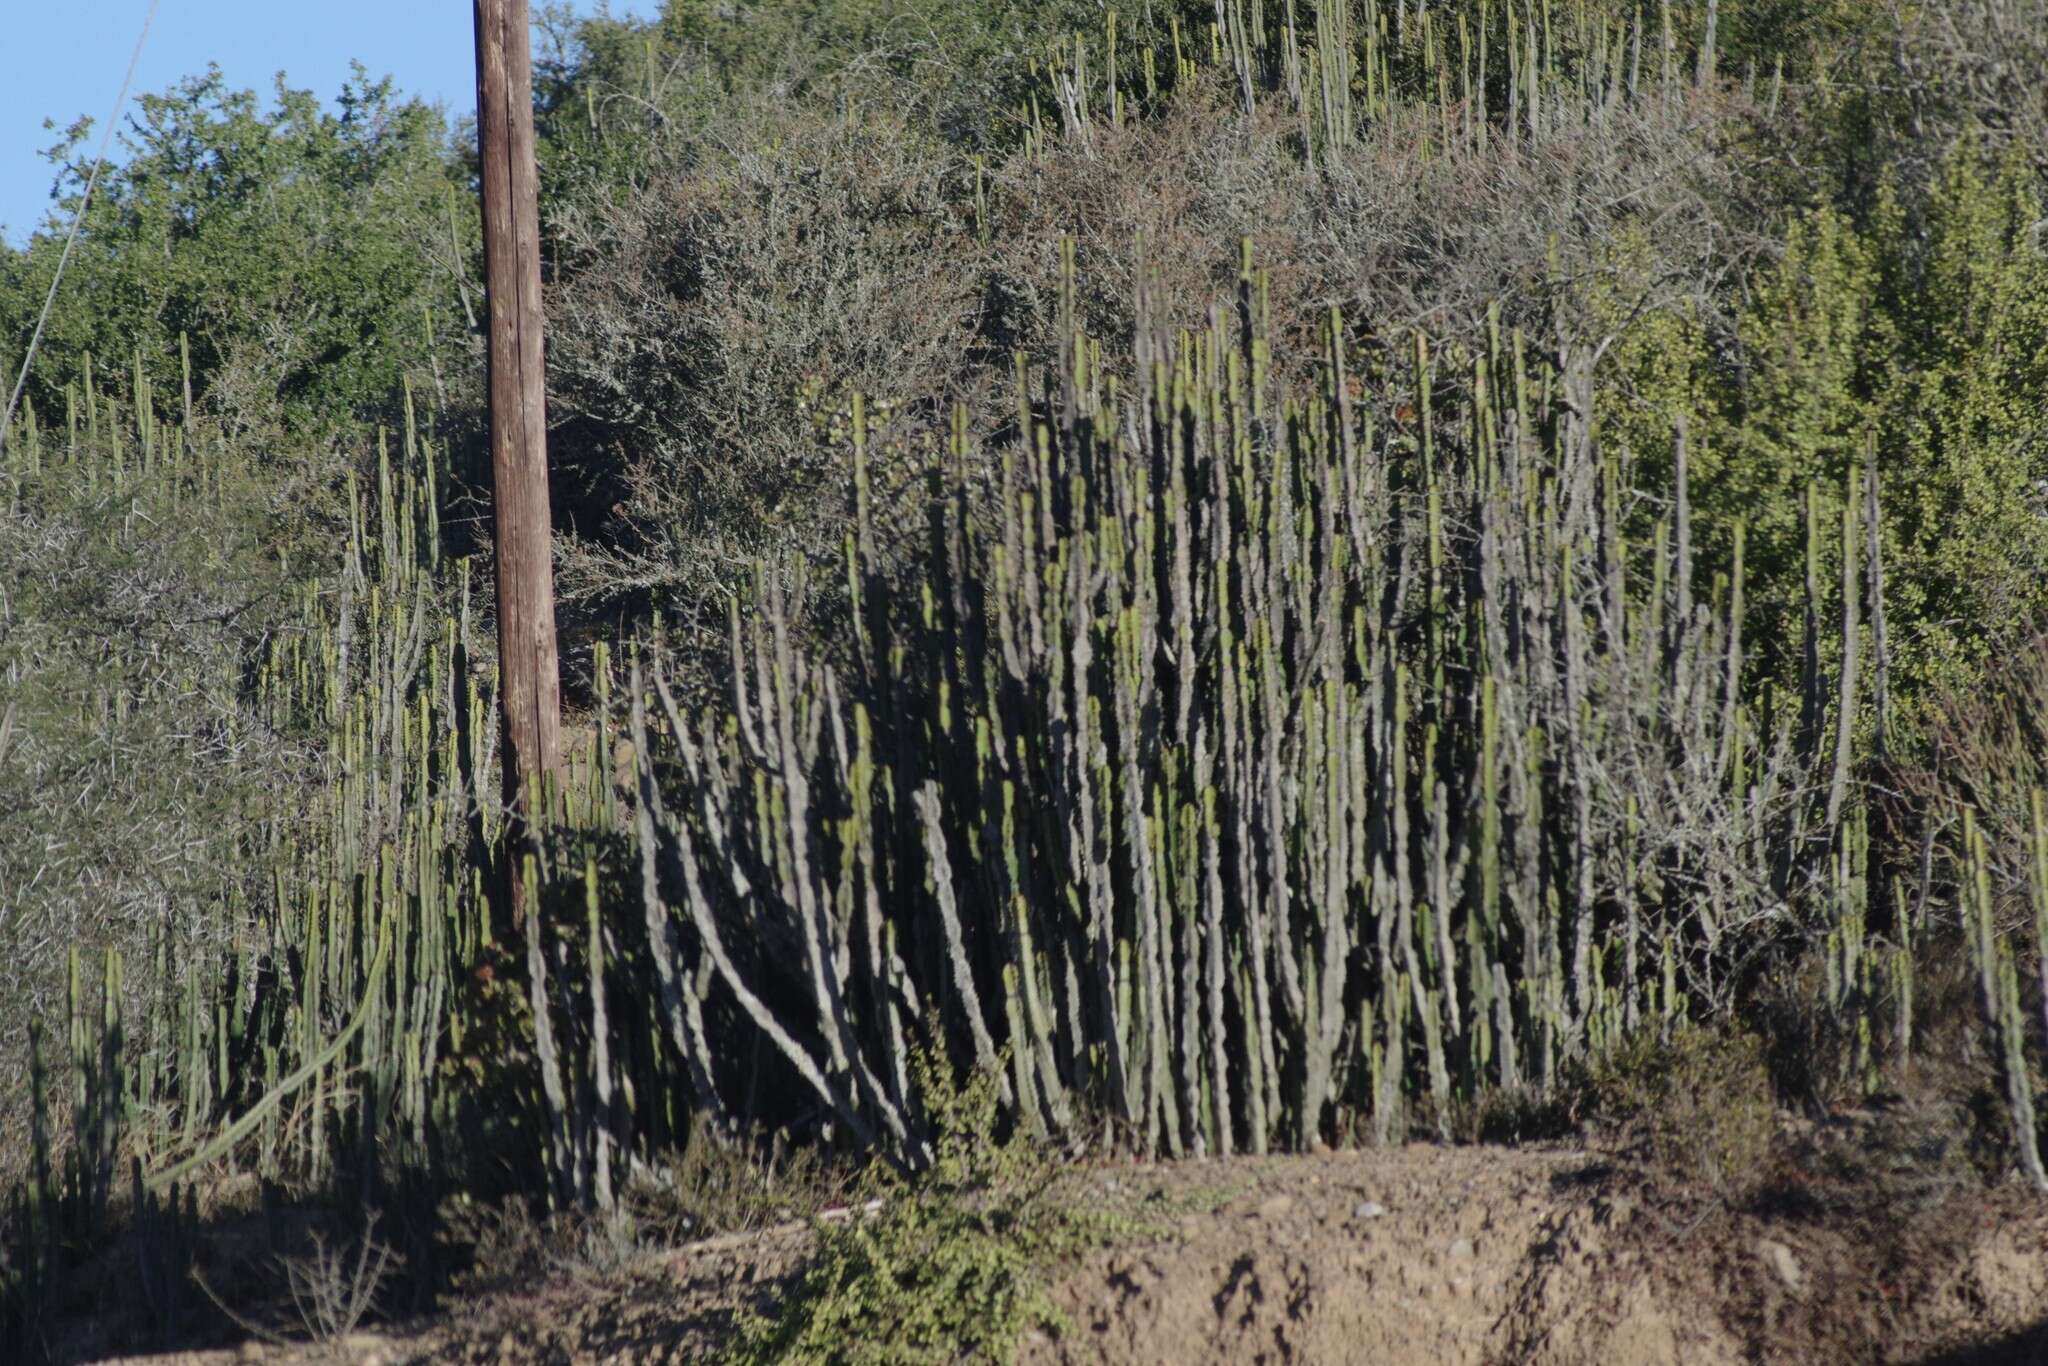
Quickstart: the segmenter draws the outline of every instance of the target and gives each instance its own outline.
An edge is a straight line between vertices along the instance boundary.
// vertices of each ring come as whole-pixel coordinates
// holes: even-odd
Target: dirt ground
[[[1075,1175],[1085,1198],[1163,1214],[1138,1238],[1070,1269],[1056,1290],[1069,1327],[1025,1342],[1024,1363],[1470,1363],[1605,1363],[1884,1362],[1949,1366],[2048,1361],[2048,1203],[2026,1192],[1872,1175],[1820,1160],[1738,1202],[1672,1187],[1614,1157],[1584,1148],[1411,1147],[1398,1150],[1093,1169]],[[377,1366],[424,1363],[690,1362],[710,1354],[741,1304],[767,1305],[801,1259],[809,1233],[799,1225],[653,1253],[607,1275],[567,1274],[536,1288],[477,1296],[425,1321],[352,1337],[328,1355],[261,1345],[148,1359],[159,1366],[342,1360]]]

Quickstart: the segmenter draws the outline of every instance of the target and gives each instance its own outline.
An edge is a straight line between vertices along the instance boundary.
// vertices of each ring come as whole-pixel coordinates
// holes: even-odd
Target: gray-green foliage
[[[546,38],[537,72],[538,102],[555,167],[601,168],[604,179],[636,179],[643,171],[633,163],[650,133],[669,127],[700,128],[727,98],[763,93],[790,103],[889,103],[925,130],[970,147],[1008,141],[1018,100],[1031,83],[1030,61],[1077,29],[1092,31],[1102,23],[1103,7],[1091,0],[742,0],[728,5],[664,3],[653,20],[581,15],[565,6],[552,7],[543,25]],[[1126,32],[1147,7],[1125,16]]]
[[[772,142],[729,150],[672,143],[648,156],[653,180],[623,203],[601,198],[561,209],[555,223],[566,254],[595,264],[553,294],[550,370],[562,429],[555,455],[583,509],[562,575],[566,595],[603,600],[638,592],[672,612],[698,613],[729,587],[735,568],[761,552],[834,545],[843,504],[844,457],[830,427],[830,410],[858,388],[878,400],[927,400],[963,376],[962,353],[975,344],[973,282],[956,269],[933,269],[964,245],[949,182],[954,164],[930,140],[885,111],[850,124],[806,113],[776,117]],[[753,107],[726,115],[747,137],[769,136],[769,111]]]
[[[496,787],[465,622],[446,611],[432,488],[444,456],[408,434],[335,494],[319,476],[277,460],[257,464],[212,424],[160,421],[141,382],[131,406],[88,386],[71,394],[92,422],[51,429],[28,417],[7,447],[4,536],[10,612],[1,641],[8,737],[0,791],[9,818],[0,842],[7,905],[10,1085],[0,1097],[27,1223],[13,1223],[17,1254],[40,1266],[98,1236],[111,1175],[131,1156],[159,1181],[180,1162],[246,1147],[264,1173],[298,1179],[378,1178],[361,1141],[424,1144],[430,1098],[447,1126],[473,1074],[456,1063],[468,1023],[516,1050],[517,1026],[483,979],[457,1024],[451,974],[486,959],[487,912],[467,850],[489,842]],[[80,1167],[50,1135],[69,1115],[96,1159]],[[24,1065],[36,1016],[46,1024],[43,1068]],[[470,1137],[490,1139],[514,1107],[497,1105]]]
[[[281,565],[309,531],[303,487],[278,469],[258,478],[226,457],[202,481],[164,468],[149,468],[110,414],[101,438],[69,451],[46,433],[11,450],[0,533],[0,699],[15,723],[0,766],[0,930],[10,948],[0,963],[0,999],[7,1001],[6,1058],[18,1065],[28,1018],[63,1014],[66,947],[120,947],[147,978],[153,945],[164,941],[195,963],[209,960],[243,929],[262,894],[260,852],[303,799],[300,747],[267,727],[247,706],[245,671],[256,647],[289,617],[288,577]],[[18,1088],[10,1087],[0,1110],[10,1125],[20,1120]]]
[[[1201,25],[1184,14],[1179,47],[1121,34],[1112,106],[1106,24],[1049,44],[1013,131],[1023,148],[974,161],[889,105],[762,107],[746,81],[699,115],[633,143],[634,183],[568,193],[556,211],[567,268],[556,295],[558,450],[589,494],[567,580],[581,599],[715,621],[756,552],[832,558],[844,446],[810,415],[860,389],[910,447],[942,439],[949,404],[964,400],[977,436],[1011,420],[1002,392],[1013,348],[1045,362],[1056,347],[1057,240],[1076,236],[1084,320],[1105,339],[1129,335],[1138,271],[1158,272],[1158,315],[1197,325],[1231,272],[1215,243],[1253,235],[1275,281],[1276,331],[1305,337],[1335,300],[1357,324],[1363,372],[1398,369],[1404,328],[1476,345],[1490,304],[1533,336],[1597,345],[1603,440],[1621,457],[1632,531],[1646,535],[1667,492],[1677,423],[1689,419],[1704,576],[1730,572],[1734,521],[1745,521],[1758,645],[1750,667],[1792,685],[1805,591],[1805,489],[1817,483],[1828,518],[1874,433],[1885,497],[1892,709],[1907,730],[1929,683],[1964,680],[2042,609],[2034,413],[2048,395],[2030,356],[2041,260],[2028,235],[2038,191],[2016,131],[1981,126],[1978,80],[1934,81],[1919,113],[1867,101],[1894,46],[1923,68],[1980,62],[1945,48],[1968,38],[1849,7],[1727,4],[1718,11],[1721,58],[1773,72],[1773,34],[1794,76],[1694,93],[1701,7],[1673,6],[1676,46],[1667,64],[1656,15],[1596,4],[1457,15],[1379,44],[1360,7],[1349,108],[1299,85],[1332,42],[1304,16],[1288,40],[1277,8],[1247,41],[1257,115],[1245,116]],[[2021,51],[2030,21],[2017,11],[1971,37]],[[877,468],[884,506],[900,507],[904,470]],[[1838,140],[1879,122],[1885,135],[1852,159]],[[565,165],[601,156],[602,139],[563,142]],[[1485,90],[1486,123],[1450,97]],[[1820,160],[1823,174],[1785,178],[1786,160]]]

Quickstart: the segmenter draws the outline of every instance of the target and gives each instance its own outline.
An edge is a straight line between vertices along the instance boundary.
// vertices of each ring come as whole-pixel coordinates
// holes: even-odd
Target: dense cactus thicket
[[[1881,550],[1864,562],[1876,472],[1846,490],[1838,523],[1809,522],[1810,566],[1824,537],[1838,546],[1839,583],[1809,575],[1803,682],[1795,694],[1745,685],[1741,527],[1732,578],[1697,581],[1684,445],[1650,537],[1630,542],[1617,452],[1604,448],[1583,355],[1539,364],[1518,334],[1473,355],[1437,356],[1416,336],[1405,427],[1377,426],[1346,367],[1343,320],[1333,314],[1315,391],[1275,391],[1249,252],[1239,302],[1200,334],[1146,335],[1112,379],[1097,341],[1071,334],[1060,371],[1023,390],[1018,431],[991,489],[974,487],[963,444],[933,464],[929,572],[906,580],[875,571],[862,411],[854,406],[855,519],[846,547],[856,641],[837,665],[791,646],[792,586],[765,574],[751,609],[736,616],[727,697],[688,715],[657,675],[656,729],[636,710],[648,922],[675,1043],[720,1110],[734,1107],[730,1058],[703,1029],[705,1002],[729,992],[826,1109],[862,1140],[919,1150],[916,1098],[905,1087],[905,1040],[940,1039],[984,1067],[1007,1059],[1007,1095],[1026,1127],[1068,1139],[1108,1117],[1117,1144],[1176,1156],[1407,1137],[1488,1089],[1542,1094],[1633,1031],[1728,1012],[1759,962],[1799,945],[1822,946],[1829,1001],[1854,1037],[1861,1077],[1912,1047],[1912,908],[1874,894],[1866,810],[1851,776],[1857,718],[1868,714],[1865,618],[1880,621]],[[1992,989],[2013,954],[1981,908],[1975,948]],[[2028,1027],[1995,993],[1986,1005],[2016,1048]],[[2029,1070],[2015,1053],[2007,1066],[2021,1108]]]
[[[1849,555],[1842,678],[1811,677],[1798,713],[1743,688],[1742,577],[1695,584],[1685,464],[1649,543],[1626,540],[1617,457],[1601,448],[1584,358],[1537,365],[1518,334],[1475,356],[1437,356],[1416,336],[1410,423],[1380,428],[1346,368],[1343,319],[1333,314],[1316,391],[1284,394],[1271,383],[1250,252],[1238,306],[1203,333],[1141,337],[1129,388],[1106,375],[1099,342],[1075,333],[1034,417],[1032,388],[994,489],[972,487],[962,449],[934,469],[930,576],[892,582],[873,567],[861,411],[854,410],[857,511],[848,556],[858,639],[842,671],[791,648],[787,586],[770,578],[735,636],[729,700],[686,718],[663,687],[666,746],[635,738],[689,798],[659,838],[671,872],[647,885],[651,917],[673,898],[689,916],[663,975],[684,979],[702,957],[732,990],[794,1004],[756,1020],[853,1131],[905,1141],[918,1127],[903,1081],[903,1040],[932,1032],[986,1066],[1004,1052],[1024,1122],[1063,1135],[1106,1111],[1132,1146],[1178,1155],[1404,1136],[1417,1106],[1438,1121],[1484,1086],[1541,1089],[1630,1028],[1726,1004],[1745,963],[1776,940],[1852,916],[1839,881],[1855,838],[1836,717],[1857,715],[1854,626],[1865,588]],[[678,1016],[675,1034],[708,1076],[719,1063]],[[747,944],[752,973],[735,965],[725,940]],[[658,810],[663,783],[647,773],[643,801]],[[1854,500],[1842,536],[1864,532]]]
[[[334,577],[299,580],[270,616],[264,648],[234,661],[199,725],[226,749],[263,746],[294,765],[206,851],[225,864],[209,888],[216,902],[149,919],[144,962],[71,944],[64,1004],[76,1094],[69,1106],[79,1123],[127,1128],[131,1155],[153,1169],[207,1141],[220,1153],[247,1137],[264,1172],[332,1170],[336,1138],[330,1080],[374,1059],[374,1080],[350,1083],[351,1132],[372,1135],[389,1123],[423,1144],[438,1061],[460,1042],[448,1035],[451,970],[474,960],[492,932],[474,894],[482,874],[470,861],[491,845],[496,813],[475,794],[494,792],[491,731],[471,664],[468,614],[450,615],[436,574],[435,471],[440,454],[407,432],[401,452],[381,451],[369,488],[348,479],[344,552]],[[49,516],[81,485],[126,503],[134,521],[210,516],[226,483],[248,477],[240,462],[198,425],[127,420],[89,385],[73,390],[65,426],[48,430],[29,409],[8,450],[17,517]],[[115,651],[146,640],[111,641],[99,675],[104,709],[159,705]],[[103,1202],[113,1150],[95,1141],[98,1164],[73,1154],[69,1186]],[[143,777],[122,774],[124,753],[107,761],[109,779],[155,796]],[[49,1136],[37,1127],[34,1165],[51,1182]],[[55,1058],[31,1029],[37,1086]]]
[[[189,612],[77,664],[97,611],[57,588],[0,589],[0,814],[35,811],[0,838],[0,925],[40,927],[9,972],[40,1021],[17,1041],[0,1308],[21,1327],[120,1219],[177,1220],[193,1186],[232,1171],[375,1204],[451,1189],[600,1209],[689,1143],[747,1143],[762,1127],[920,1170],[940,1143],[919,1082],[936,1066],[994,1069],[1005,1124],[1034,1139],[1148,1155],[1228,1154],[1460,1135],[1486,1103],[1547,1104],[1630,1042],[1748,1021],[1761,986],[1803,971],[1839,1092],[1875,1091],[1915,1056],[1927,966],[1965,962],[2009,1166],[2045,1187],[2035,1100],[2048,965],[2048,827],[2033,750],[2048,667],[2008,680],[1983,731],[1967,689],[2038,610],[2038,321],[2047,316],[2031,113],[1975,118],[2005,78],[1980,63],[1911,112],[1973,131],[1818,206],[1747,181],[1778,240],[1658,256],[1653,223],[1574,213],[1587,239],[1512,266],[1518,296],[1489,306],[1470,285],[1509,277],[1486,261],[1432,296],[1422,246],[1388,246],[1404,317],[1332,306],[1339,269],[1218,240],[1211,271],[1134,241],[1115,285],[1089,279],[1090,251],[1002,197],[1059,157],[1078,158],[1201,100],[1306,182],[1356,185],[1397,134],[1413,163],[1454,177],[1510,146],[1576,194],[1575,133],[1619,129],[1614,150],[1813,145],[1860,121],[1876,147],[1906,120],[1853,62],[1871,22],[1842,6],[1215,0],[1035,41],[963,123],[959,87],[943,103],[973,174],[922,176],[890,261],[938,248],[996,252],[1004,225],[1032,224],[1048,296],[959,333],[959,393],[864,394],[842,374],[768,375],[806,276],[760,272],[774,298],[723,294],[714,364],[562,371],[571,472],[613,479],[642,528],[693,497],[687,467],[603,451],[660,429],[641,401],[762,366],[719,439],[804,442],[840,544],[749,532],[662,581],[641,542],[572,548],[613,616],[573,614],[578,753],[551,789],[539,848],[514,860],[501,836],[488,593],[472,583],[460,363],[420,373],[351,456],[311,481],[184,386],[165,402],[142,358],[117,402],[104,374],[41,375],[0,468],[11,527],[98,548],[78,564],[131,564],[140,545],[219,543],[158,573]],[[551,155],[602,188],[652,143],[603,141],[596,97],[550,67]],[[88,876],[95,848],[126,857],[107,783],[177,846],[157,878]],[[556,295],[579,307],[606,259],[667,260],[666,245],[564,237]],[[1946,33],[2039,38],[2044,16],[2016,0],[1965,10]],[[575,364],[639,344],[630,324],[576,314]],[[1731,209],[1686,188],[1654,203],[1714,238]],[[119,740],[68,769],[52,736]],[[71,823],[42,817],[58,776],[77,789]],[[715,41],[672,14],[648,43]],[[120,890],[120,916],[88,913],[96,885]],[[720,201],[721,250],[751,220]],[[1295,195],[1296,223],[1345,202]],[[1672,261],[1715,279],[1665,288]],[[226,553],[252,527],[280,543]]]

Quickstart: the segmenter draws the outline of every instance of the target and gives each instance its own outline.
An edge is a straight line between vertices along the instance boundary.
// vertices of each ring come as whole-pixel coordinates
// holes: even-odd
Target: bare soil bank
[[[1941,1363],[2048,1362],[2048,1203],[2016,1190],[1986,1193],[1952,1181],[1846,1172],[1839,1183],[1806,1174],[1738,1204],[1669,1186],[1586,1148],[1411,1147],[1399,1150],[1094,1169],[1074,1176],[1084,1197],[1132,1210],[1148,1231],[1071,1269],[1056,1289],[1069,1326],[1025,1342],[1024,1363],[1470,1363],[1643,1363],[1844,1362]],[[151,1359],[186,1366],[244,1361],[398,1363],[690,1362],[712,1354],[738,1306],[767,1304],[801,1258],[809,1234],[787,1226],[648,1256],[630,1270],[478,1297],[429,1320],[352,1338],[328,1354],[263,1346]]]

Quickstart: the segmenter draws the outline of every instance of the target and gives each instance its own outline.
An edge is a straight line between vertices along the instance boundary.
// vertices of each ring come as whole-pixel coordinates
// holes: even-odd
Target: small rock
[[[1283,1218],[1292,1212],[1295,1202],[1291,1196],[1283,1195],[1275,1195],[1266,1199],[1258,1206],[1257,1213],[1258,1217],[1265,1220],[1275,1220]]]
[[[1365,1220],[1377,1219],[1385,1216],[1387,1212],[1385,1207],[1377,1201],[1368,1200],[1357,1203],[1352,1210],[1352,1219]]]
[[[1476,1249],[1471,1239],[1464,1237],[1459,1237],[1450,1244],[1447,1255],[1453,1260],[1462,1261],[1472,1260],[1476,1255]]]
[[[239,1362],[261,1362],[265,1355],[264,1345],[260,1341],[250,1340],[242,1343],[237,1350],[236,1357]]]
[[[1757,1253],[1790,1291],[1796,1295],[1803,1292],[1805,1285],[1804,1272],[1791,1248],[1773,1239],[1761,1239],[1757,1245]]]

